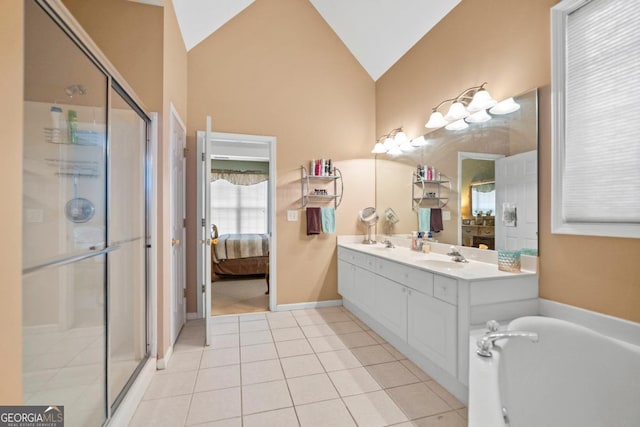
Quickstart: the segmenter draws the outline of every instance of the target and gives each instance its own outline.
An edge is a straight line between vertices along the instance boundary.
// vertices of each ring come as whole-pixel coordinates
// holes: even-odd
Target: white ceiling
[[[462,0],[309,0],[316,9],[374,80],[381,76],[452,9]],[[251,4],[255,0],[173,0],[178,21],[187,50],[191,49]]]

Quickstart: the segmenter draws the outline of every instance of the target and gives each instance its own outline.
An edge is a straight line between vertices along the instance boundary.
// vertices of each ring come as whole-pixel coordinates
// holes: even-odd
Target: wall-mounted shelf
[[[343,184],[342,175],[339,169],[335,168],[331,171],[331,175],[321,176],[309,175],[305,166],[301,166],[301,207],[303,208],[307,207],[310,203],[315,204],[323,204],[329,202],[333,202],[336,209],[339,206],[342,200],[343,194]],[[328,192],[325,194],[319,193],[315,193],[315,189],[311,189],[311,182],[322,184],[332,184],[332,192]]]
[[[76,131],[77,142],[73,143],[69,142],[68,128],[44,128],[44,134],[45,142],[52,144],[74,146],[102,146],[105,136],[104,132],[81,130]]]
[[[449,200],[449,196],[451,192],[451,183],[449,179],[431,180],[425,180],[414,172],[412,175],[412,208],[415,212],[421,207],[431,207],[442,208],[446,206]]]

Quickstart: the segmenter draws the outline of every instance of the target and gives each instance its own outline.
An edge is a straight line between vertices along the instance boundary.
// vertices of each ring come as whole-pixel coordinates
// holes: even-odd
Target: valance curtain
[[[495,182],[489,182],[491,183],[479,184],[472,184],[472,187],[474,191],[482,193],[486,193],[490,192],[495,191]]]
[[[211,175],[211,180],[212,182],[223,179],[235,185],[241,185],[245,186],[254,185],[268,180],[269,175],[260,171],[247,171],[225,170],[212,170]]]

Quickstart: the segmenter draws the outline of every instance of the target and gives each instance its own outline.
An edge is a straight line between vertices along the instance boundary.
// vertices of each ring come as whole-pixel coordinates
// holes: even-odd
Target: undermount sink
[[[446,269],[460,269],[464,268],[464,263],[454,262],[455,261],[434,260],[426,259],[428,260],[423,260],[417,261],[427,267]]]

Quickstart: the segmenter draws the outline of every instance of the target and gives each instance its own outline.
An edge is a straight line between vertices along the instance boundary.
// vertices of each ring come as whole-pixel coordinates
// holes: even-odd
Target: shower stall
[[[149,205],[150,169],[148,142],[151,120],[110,65],[101,61],[46,0],[25,1],[25,47],[23,213],[23,377],[24,403],[38,405],[64,405],[66,426],[100,426],[107,422],[150,355],[149,253],[150,249]]]

